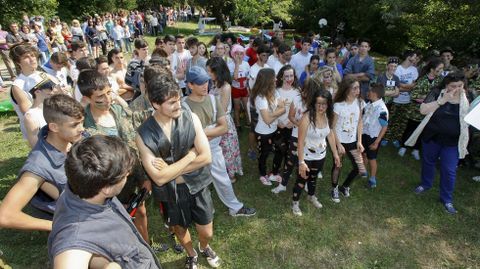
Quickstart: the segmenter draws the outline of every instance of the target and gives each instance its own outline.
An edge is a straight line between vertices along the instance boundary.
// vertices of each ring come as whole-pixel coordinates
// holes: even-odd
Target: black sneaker
[[[207,261],[212,268],[216,268],[220,266],[220,259],[217,255],[211,248],[209,245],[203,250],[201,248],[199,242],[198,248],[202,256],[206,257],[207,259]]]
[[[173,249],[176,254],[180,254],[184,252],[184,248],[181,244],[176,242],[173,247]]]
[[[198,267],[198,255],[197,255],[193,257],[188,256],[186,257],[185,266],[184,268],[187,269],[197,269]]]
[[[344,197],[349,197],[350,195],[350,188],[348,187],[342,187],[344,186],[340,187],[340,189],[339,189],[341,193],[342,193]]]
[[[243,206],[241,209],[231,216],[236,217],[247,217],[254,216],[256,214],[256,210],[254,208],[250,208]]]
[[[177,241],[175,236],[176,235],[172,233],[171,235],[170,233],[170,237],[173,243],[173,244],[172,248],[173,250],[176,254],[180,254],[183,253],[184,249],[184,247],[178,242]]]
[[[169,248],[170,247],[166,244],[162,243],[155,243],[151,244],[151,246],[152,250],[156,253],[164,252],[168,250]]]

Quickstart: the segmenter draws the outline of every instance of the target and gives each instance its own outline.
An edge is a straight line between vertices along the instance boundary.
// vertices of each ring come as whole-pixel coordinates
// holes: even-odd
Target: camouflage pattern
[[[154,111],[153,108],[152,109],[137,111],[133,111],[132,114],[132,123],[134,130],[137,130],[146,119],[153,114]]]
[[[135,138],[136,133],[131,121],[132,114],[130,110],[125,110],[122,106],[114,104],[110,107],[110,111],[114,117],[119,137],[131,147],[136,149]],[[84,125],[85,131],[91,135],[97,135],[95,134],[107,135],[98,129],[90,109],[90,105],[87,105],[85,109],[85,116]]]
[[[142,94],[139,96],[129,104],[130,109],[134,112],[137,111],[142,111],[150,109],[153,109],[150,102],[146,96],[144,95],[146,94]]]
[[[118,133],[118,136],[132,148],[136,153],[138,157],[138,153],[135,141],[135,137],[136,133],[131,121],[132,116],[132,112],[123,108],[121,105],[113,104],[110,109],[110,111],[114,118]],[[127,181],[121,192],[117,197],[123,204],[127,204],[131,196],[142,187],[145,179],[147,178],[142,166],[141,165],[139,157],[127,179]],[[84,127],[86,132],[90,135],[108,135],[100,130],[97,126],[90,109],[90,105],[87,105],[85,109],[85,114]]]
[[[401,104],[393,103],[391,109],[390,114],[391,116],[385,137],[389,141],[401,141],[402,136],[405,129],[408,121],[407,114],[409,110],[409,104]]]
[[[425,117],[420,112],[420,106],[424,99],[431,90],[431,89],[439,84],[441,80],[441,77],[436,77],[431,83],[428,79],[428,76],[426,75],[417,80],[415,86],[410,93],[411,97],[411,102],[408,106],[407,118],[415,121],[419,122]]]
[[[148,99],[145,94],[142,94],[139,96],[129,104],[129,106],[132,112],[132,123],[135,131],[136,130],[140,127],[140,126],[149,116],[153,114],[154,110],[149,100]]]

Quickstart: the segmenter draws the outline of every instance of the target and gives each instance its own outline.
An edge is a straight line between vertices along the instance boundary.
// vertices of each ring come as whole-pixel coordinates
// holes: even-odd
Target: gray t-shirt
[[[188,105],[193,113],[195,113],[199,118],[202,124],[202,128],[206,128],[208,126],[213,125],[222,117],[226,115],[223,109],[219,100],[215,96],[216,117],[217,118],[213,119],[215,113],[212,104],[211,97],[206,96],[202,102],[198,102],[192,101],[189,97],[185,98],[185,101]]]

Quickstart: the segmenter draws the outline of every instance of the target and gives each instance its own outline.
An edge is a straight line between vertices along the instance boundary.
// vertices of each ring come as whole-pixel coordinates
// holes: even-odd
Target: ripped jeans
[[[298,151],[297,147],[298,143],[298,138],[292,136],[290,139],[285,161],[282,173],[282,180],[281,185],[286,186],[287,186],[290,178],[290,176],[295,168],[299,169],[298,168]]]
[[[260,176],[267,176],[267,166],[266,162],[270,153],[274,154],[272,169],[272,174],[278,174],[280,167],[282,159],[281,151],[279,149],[278,145],[275,145],[275,141],[279,141],[277,140],[278,132],[276,131],[270,134],[263,134],[255,133],[259,155],[258,160],[258,167]]]
[[[317,176],[319,172],[323,170],[323,166],[326,158],[319,160],[304,160],[309,169],[307,173],[307,179],[302,178],[299,173],[298,173],[296,182],[293,189],[293,201],[299,201],[302,191],[307,183],[308,187],[308,195],[315,195],[316,187]]]
[[[345,187],[349,187],[355,177],[360,174],[366,174],[366,168],[363,161],[362,154],[357,148],[357,142],[350,143],[341,143],[345,149],[345,153],[349,159],[352,165],[352,169],[345,180],[342,186]],[[337,167],[333,164],[331,173],[332,185],[333,189],[338,186],[338,180],[340,176],[341,167]],[[343,156],[340,157],[343,158]]]

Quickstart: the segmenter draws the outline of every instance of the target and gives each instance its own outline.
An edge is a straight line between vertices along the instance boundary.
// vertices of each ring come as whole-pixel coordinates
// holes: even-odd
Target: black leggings
[[[352,165],[352,169],[343,183],[343,187],[349,187],[354,178],[361,172],[364,173],[366,172],[361,153],[357,149],[357,141],[352,143],[342,144],[345,149],[345,153],[349,159]],[[331,171],[332,187],[338,187],[338,180],[340,176],[341,168],[336,166],[334,162]]]
[[[255,133],[257,142],[258,152],[259,150],[258,167],[260,176],[267,176],[267,167],[266,162],[269,154],[273,151],[274,155],[272,169],[272,173],[276,175],[279,171],[282,159],[281,153],[276,144],[275,146],[275,141],[278,141],[277,137],[278,133],[276,130],[275,132],[266,135],[262,134]]]
[[[297,150],[298,138],[296,137],[291,136],[289,143],[288,151],[287,152],[283,170],[282,173],[282,180],[281,184],[287,187],[290,176],[292,173],[294,168],[299,166],[298,165],[298,154]]]
[[[288,128],[278,128],[277,130],[277,134],[276,139],[274,144],[279,148],[277,149],[281,152],[281,156],[282,158],[280,162],[281,163],[284,159],[286,160],[288,152],[290,139],[292,133],[292,129]]]
[[[299,201],[302,192],[306,183],[308,186],[308,195],[312,196],[315,194],[317,177],[318,173],[323,170],[323,166],[324,164],[325,158],[319,160],[310,160],[312,161],[305,160],[305,162],[308,167],[310,171],[307,174],[307,179],[302,178],[298,172],[297,179],[293,189],[293,198],[292,196],[293,201]]]
[[[404,144],[413,133],[419,125],[420,123],[419,121],[411,120],[413,119],[408,119],[405,130],[404,131],[402,135],[402,146],[405,147],[405,145]],[[413,147],[411,148],[418,150],[420,149],[421,141],[421,139],[417,139],[417,141]]]

